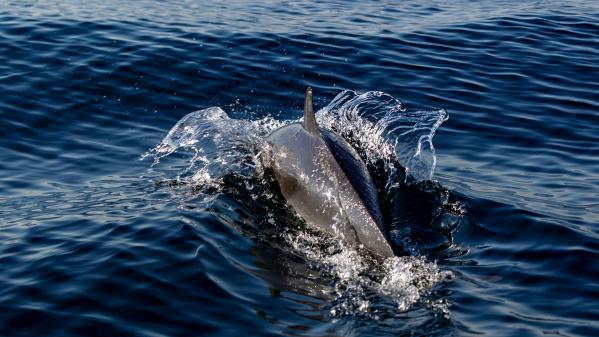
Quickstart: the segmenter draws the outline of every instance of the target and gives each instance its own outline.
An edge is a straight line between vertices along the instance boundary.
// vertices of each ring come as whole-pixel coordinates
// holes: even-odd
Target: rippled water
[[[472,2],[330,3],[141,1],[131,3],[108,0],[89,5],[73,1],[0,3],[0,226],[0,336],[116,335],[121,336],[244,335],[364,336],[383,335],[598,336],[599,214],[599,6],[594,2]],[[384,261],[346,247],[304,225],[284,202],[263,164],[264,137],[273,129],[300,119],[304,88],[312,85],[321,123],[343,135],[360,152],[376,182],[394,242],[405,247],[406,255]],[[161,143],[177,123],[190,114],[196,117],[185,142]]]

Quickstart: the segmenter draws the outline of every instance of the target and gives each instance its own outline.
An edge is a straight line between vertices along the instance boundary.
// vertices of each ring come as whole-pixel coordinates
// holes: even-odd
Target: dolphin
[[[303,122],[287,125],[272,132],[268,137],[272,152],[271,166],[283,196],[299,216],[309,224],[326,233],[339,237],[345,242],[353,246],[363,247],[381,256],[390,257],[395,255],[391,245],[389,235],[381,210],[375,187],[364,163],[354,149],[342,138],[331,131],[321,128],[317,124],[312,105],[312,89],[308,87],[305,94]]]

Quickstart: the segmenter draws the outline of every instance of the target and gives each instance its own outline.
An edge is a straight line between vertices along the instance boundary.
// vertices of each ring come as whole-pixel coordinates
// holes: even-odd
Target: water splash
[[[407,173],[417,180],[427,180],[432,178],[436,164],[435,150],[432,142],[435,132],[442,123],[449,118],[444,109],[407,112],[403,103],[390,95],[379,91],[372,91],[360,94],[346,89],[340,93],[325,107],[317,112],[317,118],[320,126],[335,131],[355,146],[365,161],[372,162],[383,160],[387,162],[389,171],[396,170],[395,163],[399,162]],[[231,119],[221,107],[211,107],[188,114],[175,124],[159,144],[141,156],[141,160],[153,156],[153,166],[157,165],[161,159],[177,152],[192,154],[184,169],[178,172],[176,179],[184,179],[186,183],[216,187],[220,182],[223,175],[231,172],[249,177],[254,173],[262,174],[263,162],[259,156],[269,148],[266,138],[274,129],[299,121],[293,120],[281,121],[268,117],[257,120]]]
[[[188,114],[176,123],[158,145],[144,154],[141,159],[152,157],[154,167],[170,155],[176,163],[171,171],[176,173],[173,181],[211,192],[200,197],[201,201],[211,201],[207,194],[219,194],[226,183],[224,176],[233,175],[237,181],[243,181],[236,188],[237,197],[250,203],[258,203],[267,208],[280,207],[272,198],[274,192],[264,188],[256,188],[256,184],[268,186],[264,168],[268,166],[269,145],[266,137],[275,129],[300,120],[278,121],[268,117],[257,120],[231,119],[224,110],[217,106]],[[280,223],[279,219],[269,216],[266,221],[258,220],[278,229],[274,232],[310,264],[315,266],[327,277],[335,280],[332,286],[333,299],[329,311],[331,318],[358,313],[370,315],[375,318],[384,311],[376,304],[391,300],[396,311],[404,312],[417,302],[428,303],[424,300],[431,289],[451,276],[451,272],[441,271],[436,264],[418,256],[396,257],[378,261],[358,248],[344,246],[342,240],[315,234],[308,229],[289,231],[291,223]],[[321,127],[333,130],[355,147],[366,162],[374,163],[383,159],[389,174],[403,168],[416,180],[426,180],[432,177],[436,162],[432,139],[436,130],[448,117],[444,110],[408,112],[402,102],[387,94],[375,91],[361,94],[351,91],[343,91],[328,105],[316,114]],[[447,312],[447,305],[437,304],[428,306],[438,311]],[[396,166],[397,162],[406,168]]]
[[[225,111],[219,107],[212,107],[190,113],[177,122],[158,145],[142,155],[141,160],[151,156],[154,160],[152,166],[159,164],[162,159],[179,151],[190,157],[184,164],[179,163],[177,175],[174,179],[178,182],[188,184],[194,187],[218,189],[222,183],[222,179],[226,174],[233,173],[239,176],[248,177],[263,173],[262,162],[259,157],[263,150],[269,147],[266,137],[270,132],[286,124],[268,117],[254,121],[233,119],[229,117]]]
[[[345,247],[341,241],[328,238],[326,239],[309,232],[287,233],[285,239],[299,255],[305,256],[307,260],[314,262],[325,278],[333,279],[331,304],[328,313],[331,317],[338,317],[358,314],[365,315],[375,319],[388,311],[388,307],[378,305],[389,301],[396,312],[404,312],[408,310],[415,304],[421,302],[433,310],[447,316],[449,313],[448,306],[436,301],[429,301],[427,297],[433,288],[439,284],[453,279],[453,272],[440,270],[436,263],[426,261],[425,257],[413,256],[394,257],[381,260],[351,247]]]
[[[408,175],[418,180],[432,180],[436,164],[435,151],[432,140],[436,131],[448,118],[448,114],[444,109],[409,112],[401,101],[388,94],[378,91],[371,91],[360,94],[350,90],[345,90],[338,94],[331,103],[317,113],[317,117],[320,125],[338,132],[353,145],[359,148],[367,161],[385,160],[390,166],[386,167],[391,171],[397,168],[392,165],[391,159],[396,159],[403,167]]]

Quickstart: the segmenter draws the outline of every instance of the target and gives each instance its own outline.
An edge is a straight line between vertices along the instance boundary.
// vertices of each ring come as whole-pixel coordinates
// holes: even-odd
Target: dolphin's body
[[[286,200],[305,221],[323,231],[335,235],[339,235],[344,241],[353,245],[362,245],[369,250],[383,256],[394,256],[394,252],[389,243],[389,238],[382,214],[374,185],[365,165],[356,152],[346,141],[332,132],[318,127],[312,107],[312,91],[309,87],[306,92],[303,123],[295,123],[275,130],[268,139],[273,149],[273,168],[275,177]]]

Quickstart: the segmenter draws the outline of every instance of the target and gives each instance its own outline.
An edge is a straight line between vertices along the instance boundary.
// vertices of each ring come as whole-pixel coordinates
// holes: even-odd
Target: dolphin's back
[[[378,202],[377,194],[366,167],[357,154],[344,139],[327,130],[323,130],[318,127],[312,107],[312,92],[309,87],[306,93],[303,123],[296,123],[279,128],[269,135],[268,140],[272,147],[272,167],[284,197],[302,218],[322,230],[340,236],[343,240],[352,244],[359,243],[370,250],[384,256],[394,256]]]
[[[372,180],[364,164],[356,153],[345,140],[328,130],[320,129],[322,137],[336,161],[343,171],[353,187],[358,194],[368,212],[385,238],[389,241],[387,230],[379,204],[377,193]]]

